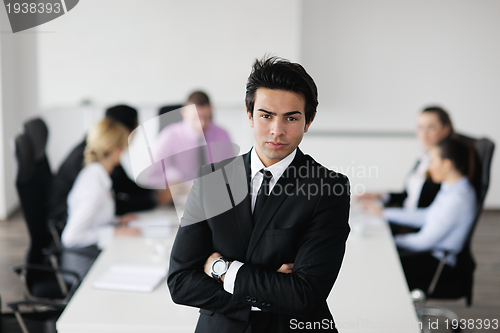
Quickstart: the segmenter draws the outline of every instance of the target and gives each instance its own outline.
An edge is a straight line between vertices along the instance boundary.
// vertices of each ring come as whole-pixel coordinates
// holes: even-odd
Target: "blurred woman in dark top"
[[[435,183],[427,173],[430,163],[429,148],[446,138],[450,137],[454,132],[453,126],[449,115],[445,110],[437,106],[431,106],[423,110],[419,115],[417,119],[417,136],[423,147],[423,151],[419,155],[415,166],[406,179],[404,191],[399,193],[366,193],[358,197],[358,200],[366,200],[381,199],[386,207],[401,207],[412,210],[419,208],[427,207],[431,204],[440,188],[440,185]]]

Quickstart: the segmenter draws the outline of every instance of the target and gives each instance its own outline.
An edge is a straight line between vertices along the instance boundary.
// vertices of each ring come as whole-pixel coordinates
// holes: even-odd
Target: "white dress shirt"
[[[410,210],[414,210],[417,209],[423,186],[426,180],[426,174],[430,164],[430,157],[427,151],[423,152],[418,160],[418,166],[409,175],[406,180],[406,188],[407,196],[403,203],[403,207]]]
[[[270,171],[273,176],[269,183],[269,193],[270,193],[284,172],[292,162],[296,155],[297,149],[296,149],[285,158],[274,164],[269,167],[265,167],[255,151],[254,147],[250,154],[251,168],[251,184],[250,188],[251,192],[251,208],[253,212],[255,206],[257,195],[264,177],[260,170],[263,169]],[[244,263],[234,260],[225,275],[223,284],[226,291],[233,294],[234,290],[234,285],[238,270]],[[251,311],[260,311],[260,309],[252,306]]]
[[[418,208],[418,204],[420,199],[422,189],[424,184],[426,180],[426,174],[429,167],[430,161],[430,157],[427,151],[423,151],[419,156],[417,160],[418,166],[412,170],[405,180],[405,189],[407,196],[403,202],[402,207],[409,210],[414,210]],[[387,204],[390,200],[390,193],[382,193],[382,201]]]
[[[61,237],[64,246],[70,248],[79,248],[93,245],[97,245],[102,248],[104,243],[113,237],[114,227],[110,224],[115,222],[115,204],[112,193],[112,181],[109,175],[102,165],[98,162],[93,162],[82,169],[78,175],[67,199],[68,207],[68,220]]]
[[[420,251],[433,250],[432,255],[438,259],[443,257],[443,249],[452,253],[446,263],[452,266],[456,265],[456,256],[462,249],[474,221],[476,208],[476,195],[474,189],[465,176],[451,184],[443,182],[441,188],[436,197],[430,206],[426,208],[421,208],[411,211],[400,208],[385,208],[384,215],[386,219],[392,222],[417,228],[421,228],[418,232],[395,236],[395,241],[398,247],[414,251]]]

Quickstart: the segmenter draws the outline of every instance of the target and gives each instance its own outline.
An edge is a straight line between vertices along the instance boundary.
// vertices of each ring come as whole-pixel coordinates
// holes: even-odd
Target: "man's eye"
[[[266,114],[263,114],[262,117],[265,118],[270,118],[270,115]]]
[[[298,120],[294,117],[288,117],[287,120],[291,121],[295,121]]]

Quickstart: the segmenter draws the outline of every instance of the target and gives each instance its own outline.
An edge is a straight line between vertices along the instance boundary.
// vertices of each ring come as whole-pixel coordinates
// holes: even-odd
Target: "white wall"
[[[41,108],[51,130],[48,148],[53,167],[57,167],[69,150],[83,135],[90,125],[88,119],[98,120],[108,105],[124,102],[138,107],[143,122],[154,116],[160,105],[183,102],[192,90],[199,88],[207,91],[212,98],[216,110],[215,117],[230,133],[233,139],[247,149],[252,143],[248,139],[250,130],[242,131],[240,125],[245,118],[244,105],[245,84],[254,59],[267,53],[279,55],[297,61],[300,53],[300,0],[236,2],[228,0],[204,1],[108,0],[87,0],[81,2],[69,13],[40,27],[44,33],[38,34],[38,54],[40,98]],[[85,108],[77,106],[84,100],[92,100],[92,106]]]
[[[15,187],[15,175],[16,171],[15,160],[11,145],[13,139],[19,132],[23,120],[32,116],[37,113],[38,106],[36,56],[36,35],[32,32],[16,34],[4,33],[11,30],[7,19],[6,12],[1,8],[0,13],[0,56],[0,219],[5,219],[18,205],[18,199]]]
[[[500,19],[500,2],[489,0],[439,0],[404,1],[394,0],[368,1],[305,1],[302,19],[302,62],[319,85],[320,101],[319,113],[325,114],[322,121],[316,128],[348,130],[414,131],[416,114],[426,105],[436,103],[443,106],[450,111],[457,131],[476,136],[488,136],[500,145],[500,100],[497,95],[500,90]],[[381,174],[393,175],[388,171],[401,167],[408,172],[407,161],[400,158],[405,145],[386,145],[381,153],[389,157],[387,162],[380,161]],[[486,203],[488,207],[500,208],[500,154],[497,150],[493,163],[492,180]],[[356,144],[356,138],[347,143],[354,149],[343,153],[352,155],[363,154],[370,155],[374,138],[365,146]],[[395,175],[370,184],[373,190],[381,190],[394,184]],[[341,160],[353,160],[348,156],[340,156]],[[415,149],[408,144],[408,149]]]
[[[300,0],[263,1],[241,1],[219,0],[211,1],[105,0],[83,0],[69,13],[40,27],[46,33],[38,35],[39,49],[41,104],[43,108],[77,104],[87,98],[99,104],[110,104],[123,101],[139,104],[157,104],[167,102],[183,102],[190,91],[199,87],[207,90],[219,105],[243,105],[246,81],[253,60],[267,53],[276,54],[296,60],[300,52]]]
[[[109,105],[124,102],[139,107],[143,122],[153,117],[158,106],[165,103],[182,102],[195,87],[207,90],[216,105],[216,120],[226,127],[243,150],[248,149],[253,140],[244,117],[244,98],[245,84],[253,59],[269,53],[302,62],[315,79],[319,87],[320,103],[318,117],[310,130],[374,130],[413,131],[415,115],[425,104],[438,103],[449,109],[458,130],[477,136],[486,135],[500,143],[499,101],[495,94],[500,90],[500,40],[496,34],[500,29],[500,3],[492,0],[454,0],[401,2],[396,0],[364,1],[314,1],[290,0],[236,2],[228,0],[203,1],[145,0],[83,0],[66,15],[25,33],[0,35],[2,65],[0,159],[0,214],[15,205],[14,166],[8,143],[16,134],[20,124],[32,114],[39,113],[46,119],[50,129],[48,152],[53,168],[57,167],[69,150]],[[316,137],[307,135],[301,147],[325,165],[339,168],[378,166],[378,178],[352,180],[364,183],[369,190],[399,189],[419,148],[414,138]],[[500,158],[497,150],[487,207],[500,207]],[[2,8],[2,31],[7,31],[5,13]],[[82,100],[92,100],[91,106],[80,107]]]

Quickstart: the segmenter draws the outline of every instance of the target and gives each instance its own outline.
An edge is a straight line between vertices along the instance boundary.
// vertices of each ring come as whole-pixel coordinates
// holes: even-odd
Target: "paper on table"
[[[99,289],[123,291],[146,292],[146,293],[151,292],[159,285],[166,276],[168,271],[168,267],[164,265],[132,264],[116,264],[109,267],[107,271],[103,274],[92,284],[94,288]]]
[[[149,238],[168,238],[172,230],[171,230],[170,226],[172,221],[169,218],[161,216],[152,216],[150,217],[141,217],[140,219],[129,222],[129,226],[141,230],[143,236]]]

